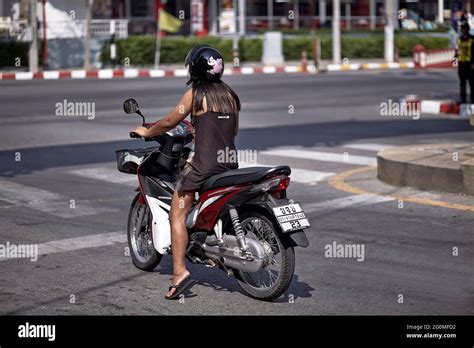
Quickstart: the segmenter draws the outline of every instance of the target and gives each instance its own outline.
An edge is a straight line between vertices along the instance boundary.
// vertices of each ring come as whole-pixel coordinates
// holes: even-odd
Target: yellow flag
[[[182,24],[181,20],[178,19],[173,16],[167,12],[161,9],[159,11],[159,27],[161,31],[164,31],[173,33],[178,32]]]

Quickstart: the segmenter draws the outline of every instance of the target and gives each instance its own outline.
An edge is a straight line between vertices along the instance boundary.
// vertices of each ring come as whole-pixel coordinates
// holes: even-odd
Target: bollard
[[[306,50],[302,50],[301,55],[301,70],[303,73],[307,73],[308,70],[307,69],[308,61],[307,56],[307,52]]]

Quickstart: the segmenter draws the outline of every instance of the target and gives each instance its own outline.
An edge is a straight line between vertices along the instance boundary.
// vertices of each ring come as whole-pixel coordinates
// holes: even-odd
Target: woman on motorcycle
[[[164,133],[173,128],[186,118],[190,112],[191,120],[194,127],[194,155],[181,170],[171,204],[170,217],[172,253],[173,257],[173,273],[172,284],[165,296],[166,299],[177,299],[191,284],[190,274],[185,265],[185,255],[188,244],[188,236],[185,220],[194,200],[195,194],[209,177],[239,167],[234,158],[223,159],[219,154],[226,153],[235,153],[234,139],[238,131],[238,121],[241,104],[238,96],[228,85],[221,81],[224,69],[224,61],[222,55],[214,48],[208,45],[197,45],[190,50],[185,61],[185,66],[189,66],[189,74],[190,78],[187,84],[192,84],[190,89],[186,91],[178,104],[168,115],[157,122],[151,128],[139,127],[133,130],[142,137],[153,137]]]

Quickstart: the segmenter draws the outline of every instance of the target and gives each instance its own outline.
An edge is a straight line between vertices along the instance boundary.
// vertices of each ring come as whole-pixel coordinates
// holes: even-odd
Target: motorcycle
[[[195,200],[186,218],[186,225],[189,236],[189,243],[186,252],[187,259],[193,263],[221,269],[229,276],[234,276],[244,293],[252,298],[268,301],[278,298],[288,289],[294,275],[295,259],[294,246],[307,247],[309,243],[304,231],[310,224],[300,204],[288,199],[286,191],[290,182],[291,169],[287,166],[270,167],[249,167],[232,170],[210,177],[195,196]],[[128,215],[127,238],[133,264],[141,270],[152,271],[160,262],[163,256],[172,254],[169,215],[171,202],[180,169],[192,155],[193,140],[192,125],[184,121],[164,134],[143,140],[157,142],[159,146],[136,149],[124,149],[116,151],[117,167],[120,172],[137,175],[139,184]],[[150,127],[140,110],[135,99],[129,98],[123,104],[125,113],[140,115],[143,127]],[[138,134],[131,132],[130,138],[141,138]]]

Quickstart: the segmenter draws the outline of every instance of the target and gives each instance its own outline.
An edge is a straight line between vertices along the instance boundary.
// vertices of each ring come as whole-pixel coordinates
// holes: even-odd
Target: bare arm
[[[147,129],[144,127],[139,127],[134,130],[138,134],[143,137],[151,137],[159,135],[164,133],[173,128],[187,117],[191,110],[192,104],[192,91],[190,88],[183,96],[180,101],[171,112],[157,122],[151,127]]]

